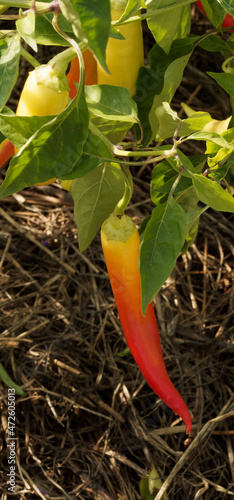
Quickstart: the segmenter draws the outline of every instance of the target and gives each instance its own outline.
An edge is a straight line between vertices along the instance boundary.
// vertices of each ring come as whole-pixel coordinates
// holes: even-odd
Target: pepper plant
[[[180,253],[184,253],[195,239],[201,215],[210,207],[214,210],[233,213],[234,141],[233,101],[234,97],[234,5],[233,0],[203,0],[200,4],[214,27],[199,36],[191,32],[191,12],[194,7],[191,0],[76,0],[33,1],[25,0],[0,0],[0,141],[0,162],[1,166],[11,157],[4,180],[0,186],[0,199],[26,188],[57,179],[65,189],[69,189],[74,201],[74,215],[77,226],[79,249],[85,251],[108,218],[114,216],[120,219],[131,201],[134,185],[131,169],[147,165],[152,166],[151,197],[155,206],[149,217],[142,222],[138,264],[140,273],[142,318],[146,313],[148,306],[172,271]],[[208,52],[219,52],[223,60],[219,72],[207,72],[219,90],[220,86],[230,96],[230,113],[220,121],[202,109],[196,111],[182,102],[183,118],[173,109],[173,97],[181,82],[184,72],[194,51],[198,45]],[[10,109],[8,102],[20,72],[22,58],[26,58],[31,65],[31,72],[25,84],[16,114]],[[38,45],[56,47],[56,55],[44,65],[40,65],[37,56]],[[145,59],[141,24],[143,19],[152,35],[152,47]],[[184,153],[184,144],[191,145],[198,140],[202,148],[202,154],[190,156]],[[126,134],[132,128],[135,139],[131,142],[124,140]],[[9,30],[9,20],[15,21],[13,27]]]

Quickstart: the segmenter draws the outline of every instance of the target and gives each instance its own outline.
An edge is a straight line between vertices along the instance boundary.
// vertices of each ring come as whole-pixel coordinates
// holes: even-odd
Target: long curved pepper
[[[186,426],[187,433],[189,433],[191,428],[191,418],[187,406],[168,376],[164,362],[156,319],[152,302],[148,304],[145,316],[143,316],[141,308],[141,291],[140,274],[138,266],[139,251],[140,239],[139,234],[132,220],[124,214],[121,218],[112,214],[104,223],[101,230],[101,240],[105,259],[111,284],[126,342],[141,372],[150,386],[159,397],[176,413],[182,418]]]

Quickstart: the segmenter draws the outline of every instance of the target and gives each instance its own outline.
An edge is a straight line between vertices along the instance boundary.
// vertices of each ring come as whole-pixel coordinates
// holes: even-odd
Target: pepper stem
[[[120,200],[116,206],[114,212],[115,215],[121,215],[124,211],[131,199],[133,191],[133,181],[132,176],[128,167],[124,165],[120,165],[125,175],[125,189],[123,197]]]
[[[137,230],[135,225],[132,219],[125,214],[119,215],[111,214],[102,225],[102,230],[108,240],[112,240],[126,242],[132,235]]]
[[[74,53],[74,49],[76,53],[79,60],[80,70],[80,78],[78,90],[76,98],[79,100],[81,90],[84,86],[85,70],[84,65],[84,61],[82,53],[82,50],[77,42],[66,34],[59,26],[58,24],[58,20],[59,14],[55,13],[52,20],[52,24],[56,32],[66,40],[70,43],[71,46],[73,46],[66,50],[70,49],[70,53]],[[70,60],[73,58],[71,55]]]

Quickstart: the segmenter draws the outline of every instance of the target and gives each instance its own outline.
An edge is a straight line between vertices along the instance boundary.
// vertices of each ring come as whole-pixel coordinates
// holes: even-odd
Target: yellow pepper
[[[52,68],[48,65],[43,65],[33,70],[29,75],[25,83],[21,94],[16,113],[17,116],[37,116],[56,115],[63,111],[68,104],[69,90],[65,73],[63,79],[56,75]]]
[[[143,38],[141,21],[135,21],[118,27],[118,31],[126,38],[123,40],[109,38],[106,49],[106,60],[107,66],[111,74],[108,74],[98,62],[97,68],[97,74],[98,84],[108,84],[118,86],[122,86],[130,90],[131,96],[135,94],[135,87],[138,74],[140,67],[144,65],[144,57]],[[114,8],[118,6],[118,2],[112,2],[111,15],[112,21],[117,21],[122,15],[125,8],[119,9]],[[120,2],[120,7],[124,2]]]
[[[69,96],[69,89],[65,73],[61,76],[54,71],[52,67],[49,65],[43,65],[36,68],[30,73],[25,83],[21,94],[16,112],[16,116],[37,116],[56,115],[62,112],[67,107]],[[53,183],[57,178],[53,178],[41,183],[37,183],[34,185],[47,185]],[[15,153],[17,153],[17,148],[15,148]]]

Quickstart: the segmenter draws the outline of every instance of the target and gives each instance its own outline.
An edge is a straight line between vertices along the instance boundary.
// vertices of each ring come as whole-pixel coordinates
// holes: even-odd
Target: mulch
[[[165,362],[170,377],[189,407],[193,420],[192,432],[187,437],[183,422],[155,395],[144,380],[129,352],[123,353],[126,347],[105,266],[99,234],[85,252],[79,253],[71,195],[54,182],[54,185],[29,188],[0,201],[1,231],[0,236],[1,308],[0,341],[0,361],[8,373],[28,394],[24,397],[16,397],[16,447],[17,465],[15,494],[9,494],[7,482],[9,468],[6,441],[9,436],[7,426],[7,386],[0,380],[0,409],[1,419],[0,442],[0,486],[1,500],[67,499],[124,500],[140,500],[139,483],[155,467],[164,484],[159,492],[155,491],[155,500],[164,499],[165,490],[170,500],[195,499],[211,500],[234,498],[233,435],[234,397],[233,278],[233,215],[209,210],[202,215],[197,238],[185,255],[179,257],[176,267],[156,298],[155,304]],[[173,100],[172,107],[179,112],[182,100],[195,109],[209,111],[215,119],[224,119],[230,111],[230,104],[226,95],[215,93],[207,74],[200,81],[198,74],[202,67],[220,71],[220,58],[197,48],[186,71],[182,83]],[[149,192],[151,166],[140,171],[133,169],[135,190],[127,212],[139,224],[152,210]],[[209,27],[208,21],[195,10],[193,19],[198,31]],[[199,154],[204,146],[199,143],[194,145],[193,154]]]

